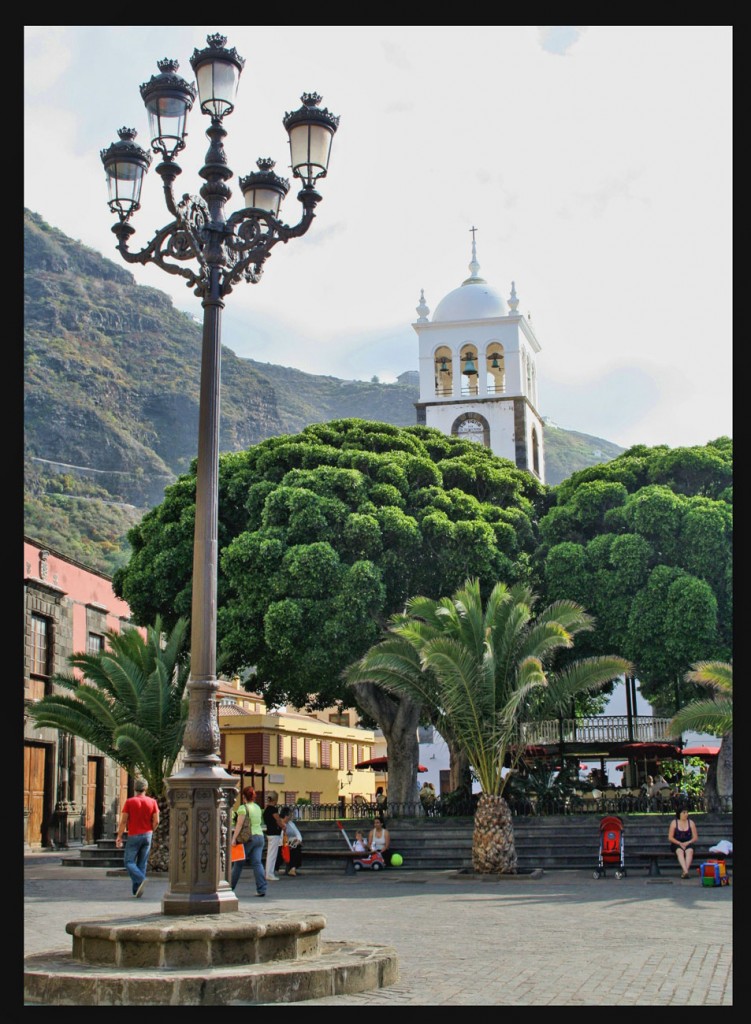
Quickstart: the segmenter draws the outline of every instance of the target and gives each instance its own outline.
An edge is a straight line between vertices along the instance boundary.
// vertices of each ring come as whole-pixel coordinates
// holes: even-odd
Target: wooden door
[[[45,794],[44,790],[46,773],[47,747],[43,745],[24,744],[24,808],[30,810],[27,829],[27,841],[31,847],[41,847],[44,841],[43,830],[45,818]]]
[[[104,787],[104,767],[102,758],[94,757],[89,757],[87,764],[86,812],[85,827],[85,840],[87,844],[95,843],[102,836]]]

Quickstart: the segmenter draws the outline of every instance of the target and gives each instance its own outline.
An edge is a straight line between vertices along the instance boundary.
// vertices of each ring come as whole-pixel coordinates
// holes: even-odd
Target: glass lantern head
[[[340,118],[325,109],[318,109],[322,97],[315,93],[304,93],[301,98],[303,106],[296,111],[286,114],[283,120],[283,124],[289,135],[291,159],[291,168],[294,176],[301,179],[306,188],[312,188],[316,180],[326,176],[333,137],[337,129]]]
[[[161,73],[152,77],[148,82],[141,85],[140,90],[148,113],[152,150],[162,153],[166,160],[171,160],[185,145],[186,119],[196,97],[196,87],[176,74],[179,67],[177,60],[165,59],[157,62]]]
[[[256,163],[259,170],[239,179],[240,187],[244,198],[245,208],[256,208],[272,214],[276,218],[279,214],[280,205],[290,188],[289,181],[277,175],[273,170],[276,162],[268,158],[259,158]]]
[[[227,49],[225,45],[228,40],[221,33],[207,36],[208,47],[201,50],[195,49],[191,57],[190,62],[196,77],[201,111],[219,121],[233,111],[241,72],[245,64],[244,58],[240,57],[235,49]]]
[[[107,177],[108,189],[108,204],[113,213],[117,213],[121,222],[127,221],[132,214],[140,208],[140,196],[144,176],[151,162],[151,155],[134,141],[137,134],[136,130],[124,127],[118,130],[119,140],[100,152]]]

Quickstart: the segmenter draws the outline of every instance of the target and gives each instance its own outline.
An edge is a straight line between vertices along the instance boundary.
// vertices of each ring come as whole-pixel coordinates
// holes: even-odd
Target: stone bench
[[[644,863],[649,876],[661,876],[660,865],[681,867],[674,852],[667,849],[662,850],[638,851],[628,856],[627,851],[624,857],[627,867],[629,859]],[[733,855],[724,856],[716,853],[709,853],[706,848],[699,847],[694,849],[694,856],[691,867],[692,871],[703,862],[712,860],[723,861],[726,865],[726,869],[731,869],[733,865]]]
[[[303,862],[310,858],[333,859],[343,860],[345,874],[352,875],[356,874],[354,866],[354,859],[360,859],[368,854],[339,849],[335,850],[316,848],[311,849],[303,844]]]

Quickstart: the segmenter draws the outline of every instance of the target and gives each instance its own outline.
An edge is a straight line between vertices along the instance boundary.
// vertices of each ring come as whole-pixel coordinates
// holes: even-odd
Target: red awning
[[[683,756],[713,757],[718,755],[720,746],[699,745],[684,748],[682,752]]]
[[[623,771],[629,766],[629,762],[625,762],[615,766],[615,769],[619,771]]]
[[[356,763],[354,767],[357,769],[364,769],[371,768],[377,771],[388,771],[388,760],[387,756],[380,756]],[[419,764],[417,769],[419,773],[424,773],[428,772],[428,768]]]

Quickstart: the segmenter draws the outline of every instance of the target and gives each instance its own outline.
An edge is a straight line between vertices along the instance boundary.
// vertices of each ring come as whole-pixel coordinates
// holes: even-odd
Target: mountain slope
[[[127,558],[126,530],[163,497],[164,487],[189,467],[197,447],[201,329],[191,317],[175,309],[170,298],[156,289],[136,284],[131,272],[67,236],[30,211],[24,213],[25,376],[25,533],[101,571],[111,572]],[[223,346],[220,450],[241,450],[270,436],[298,431],[310,423],[352,416],[404,425],[414,424],[418,390],[414,383],[385,384],[342,380],[240,358]],[[552,427],[546,429],[548,483],[556,484],[575,470],[612,458],[623,449],[604,441]]]

